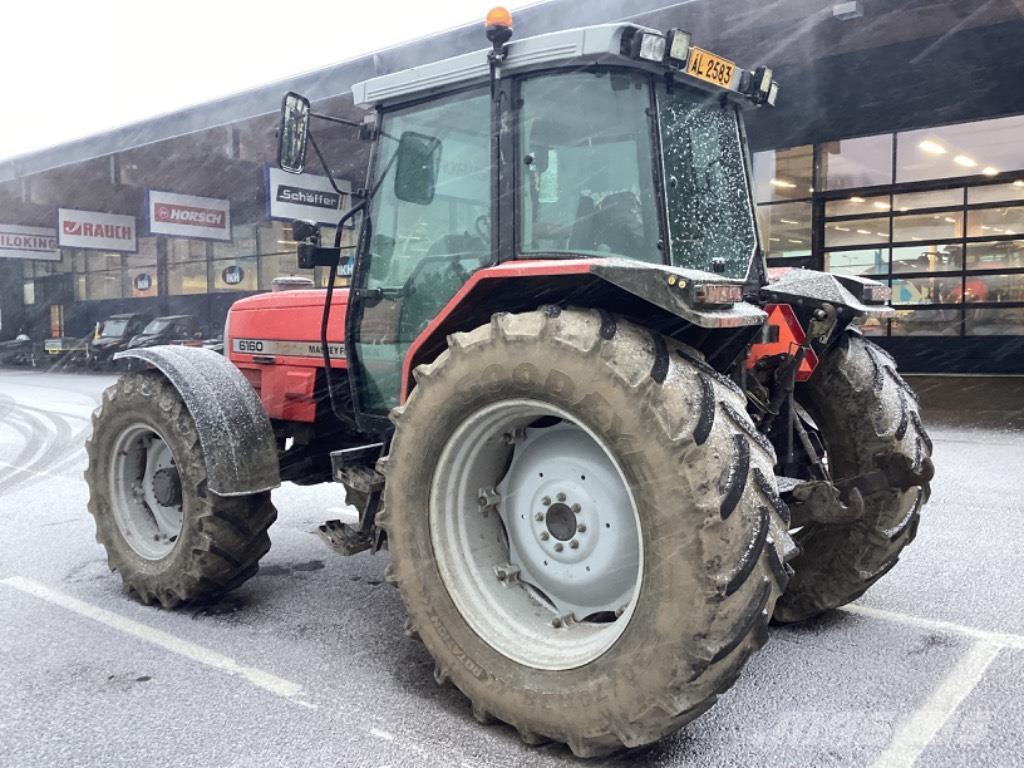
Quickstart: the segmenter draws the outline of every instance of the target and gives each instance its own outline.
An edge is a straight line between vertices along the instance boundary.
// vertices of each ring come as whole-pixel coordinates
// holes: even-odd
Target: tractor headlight
[[[641,32],[634,37],[632,55],[636,58],[656,63],[664,62],[666,49],[666,38],[661,34],[650,32]]]
[[[670,63],[676,66],[685,66],[688,60],[692,39],[691,33],[678,29],[673,29],[669,31],[667,49],[668,47],[668,58]]]

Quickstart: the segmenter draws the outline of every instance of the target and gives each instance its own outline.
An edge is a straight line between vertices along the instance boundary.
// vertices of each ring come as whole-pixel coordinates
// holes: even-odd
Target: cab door
[[[369,187],[374,192],[364,224],[346,322],[346,342],[354,405],[366,429],[386,429],[386,413],[399,403],[403,363],[409,346],[476,270],[494,264],[492,224],[492,159],[491,100],[489,90],[482,88],[383,113]]]

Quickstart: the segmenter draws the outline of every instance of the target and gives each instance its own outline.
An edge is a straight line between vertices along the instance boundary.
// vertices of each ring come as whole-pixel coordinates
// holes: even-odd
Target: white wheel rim
[[[165,495],[162,500],[157,491],[158,477],[158,473],[177,473],[176,463],[169,446],[159,433],[145,424],[134,424],[123,430],[115,441],[110,472],[110,497],[114,520],[122,536],[135,553],[147,560],[158,560],[167,556],[174,548],[181,534],[183,523],[183,505],[180,498],[180,479],[176,503]]]
[[[560,409],[540,401],[520,399],[491,404],[468,417],[445,443],[434,475],[429,502],[431,540],[442,581],[463,617],[482,640],[510,660],[538,669],[559,670],[582,666],[601,656],[621,637],[632,617],[640,591],[643,551],[639,514],[623,473],[608,448],[593,432]]]

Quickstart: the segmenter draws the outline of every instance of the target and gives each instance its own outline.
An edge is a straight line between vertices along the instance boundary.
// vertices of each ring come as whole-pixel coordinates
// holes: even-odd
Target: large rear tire
[[[388,457],[379,464],[387,479],[379,522],[386,530],[391,558],[390,579],[398,583],[414,631],[435,659],[438,683],[452,681],[471,701],[473,713],[481,722],[496,718],[514,726],[527,743],[562,740],[579,756],[595,756],[656,741],[701,714],[734,682],[747,658],[765,641],[768,618],[788,576],[780,558],[785,509],[774,492],[772,447],[753,428],[738,390],[695,357],[694,351],[603,312],[550,309],[494,316],[490,324],[449,337],[449,350],[416,371],[417,385],[406,405],[391,412],[396,428]]]
[[[92,416],[93,432],[86,445],[89,462],[85,474],[90,490],[89,509],[95,520],[97,541],[105,547],[110,568],[120,573],[126,592],[145,604],[157,602],[166,608],[209,600],[237,587],[257,572],[259,559],[271,548],[267,530],[277,517],[268,492],[238,497],[220,497],[208,490],[204,455],[192,417],[176,389],[161,373],[150,371],[125,375],[104,392],[101,405]]]
[[[797,398],[813,416],[825,444],[830,470],[836,479],[850,478],[878,471],[877,456],[903,459],[915,472],[930,477],[931,442],[921,422],[916,396],[898,373],[892,357],[856,332],[852,330],[821,362],[809,382],[798,389]],[[848,525],[809,524],[793,536],[803,552],[790,563],[795,573],[783,597],[776,604],[774,618],[781,622],[799,621],[855,600],[897,564],[901,551],[915,538],[922,506],[929,496],[928,481],[908,488],[891,485],[864,496],[865,518]]]

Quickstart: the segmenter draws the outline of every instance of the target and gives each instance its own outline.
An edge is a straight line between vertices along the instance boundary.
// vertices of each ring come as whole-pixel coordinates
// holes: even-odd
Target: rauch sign
[[[58,242],[61,247],[65,247],[132,252],[136,251],[136,229],[134,216],[82,210],[58,208]]]

